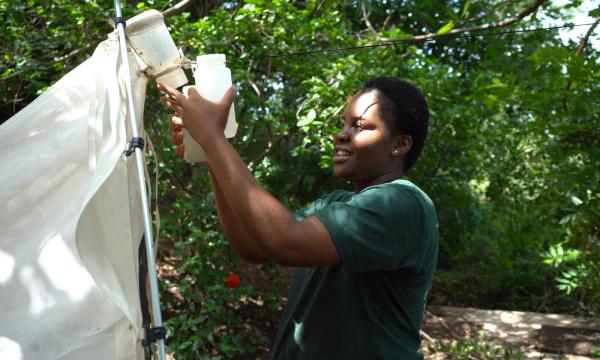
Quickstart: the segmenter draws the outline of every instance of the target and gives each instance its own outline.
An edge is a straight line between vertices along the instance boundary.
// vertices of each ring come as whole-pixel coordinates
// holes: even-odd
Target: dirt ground
[[[583,319],[567,315],[555,314],[545,314],[528,312],[493,310],[437,306],[429,306],[427,310],[423,325],[423,350],[427,353],[427,347],[439,340],[448,342],[468,339],[476,339],[494,344],[498,346],[505,345],[517,348],[524,353],[526,358],[545,359],[597,359],[600,352],[600,319]],[[445,357],[429,356],[430,359],[442,359]]]

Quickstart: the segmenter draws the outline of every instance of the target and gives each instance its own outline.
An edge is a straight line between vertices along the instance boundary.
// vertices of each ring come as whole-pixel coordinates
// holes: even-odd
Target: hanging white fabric
[[[28,106],[0,126],[0,359],[83,359],[87,360],[124,359],[142,359],[144,354],[139,340],[142,324],[138,288],[138,249],[143,233],[135,164],[132,157],[126,157],[123,153],[129,138],[127,101],[116,34],[111,34],[107,40],[99,45],[91,58],[69,73]],[[142,118],[147,78],[143,74],[139,57],[130,54],[137,113]]]

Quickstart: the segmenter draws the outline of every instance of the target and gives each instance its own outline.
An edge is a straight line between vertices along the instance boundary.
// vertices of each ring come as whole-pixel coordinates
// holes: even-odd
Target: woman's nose
[[[338,132],[335,136],[334,134],[333,140],[334,144],[335,144],[348,141],[349,135],[346,128],[347,127],[342,127]]]

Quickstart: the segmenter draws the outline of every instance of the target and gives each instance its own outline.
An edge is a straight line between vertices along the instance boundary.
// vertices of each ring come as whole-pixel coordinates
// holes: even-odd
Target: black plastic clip
[[[125,152],[126,156],[130,156],[135,150],[135,148],[139,148],[142,150],[144,149],[144,145],[145,145],[143,138],[139,137],[133,137],[129,143],[128,146],[127,150]]]
[[[124,28],[126,27],[126,23],[125,19],[121,16],[122,17],[115,17],[115,28],[117,28],[119,23],[122,23]]]
[[[146,335],[144,340],[143,341],[143,345],[146,346],[158,340],[165,340],[167,335],[166,330],[163,326],[160,327],[146,328]]]

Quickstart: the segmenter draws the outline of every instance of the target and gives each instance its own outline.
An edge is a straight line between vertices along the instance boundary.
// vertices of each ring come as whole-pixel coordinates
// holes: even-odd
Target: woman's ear
[[[404,135],[399,135],[396,137],[396,141],[394,144],[391,154],[393,156],[402,156],[406,155],[411,148],[412,146],[412,138],[410,135],[402,134]]]

